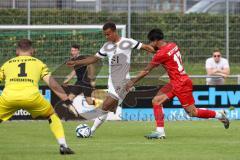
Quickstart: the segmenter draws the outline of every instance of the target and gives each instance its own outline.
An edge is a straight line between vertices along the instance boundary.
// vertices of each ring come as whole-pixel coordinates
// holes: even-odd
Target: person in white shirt
[[[223,85],[225,81],[225,79],[230,73],[230,69],[229,65],[228,60],[222,57],[221,52],[217,49],[218,50],[214,50],[213,55],[212,57],[207,59],[206,62],[205,66],[206,70],[208,76],[217,76],[215,77],[210,77],[206,79],[207,85]]]
[[[109,62],[109,66],[108,89],[108,94],[106,98],[103,103],[102,110],[115,112],[118,105],[121,104],[124,99],[128,93],[124,87],[130,78],[129,74],[131,58],[131,53],[133,49],[141,49],[151,53],[155,53],[155,49],[151,46],[137,41],[133,39],[129,38],[120,37],[116,29],[116,24],[109,22],[103,25],[103,32],[107,40],[107,41],[102,47],[94,56],[90,56],[86,59],[73,61],[68,61],[66,64],[71,67],[79,65],[87,65],[95,63],[101,59],[107,57]],[[108,114],[105,114],[95,119],[94,123],[91,129],[91,134],[93,134],[98,127],[106,120]]]

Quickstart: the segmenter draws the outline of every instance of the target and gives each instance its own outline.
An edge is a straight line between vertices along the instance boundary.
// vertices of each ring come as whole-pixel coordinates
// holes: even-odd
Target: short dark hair
[[[75,48],[79,50],[80,49],[80,45],[76,44],[74,44],[70,47],[73,48]]]
[[[221,50],[218,48],[214,48],[213,50],[213,54],[215,52],[220,52],[221,54]]]
[[[23,51],[27,51],[31,49],[32,49],[32,41],[28,39],[21,39],[18,43],[17,45],[17,49],[19,49]]]
[[[157,28],[153,29],[149,32],[147,36],[150,41],[161,40],[164,38],[164,35],[162,30]]]
[[[104,24],[103,29],[104,31],[110,28],[112,31],[116,31],[116,27],[115,23],[111,22],[108,22]]]

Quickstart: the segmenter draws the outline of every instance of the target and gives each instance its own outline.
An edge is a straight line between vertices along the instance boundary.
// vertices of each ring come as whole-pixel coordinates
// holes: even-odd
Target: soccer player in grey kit
[[[106,98],[103,103],[102,110],[115,112],[118,105],[121,104],[124,99],[128,93],[124,87],[127,82],[130,78],[129,72],[130,68],[131,56],[132,49],[141,49],[152,53],[156,52],[152,46],[144,44],[133,39],[129,38],[120,37],[117,32],[115,23],[109,22],[103,25],[103,30],[104,34],[107,40],[107,41],[98,52],[94,55],[82,60],[72,61],[68,61],[66,64],[69,66],[73,67],[77,65],[87,65],[95,63],[101,59],[108,57],[109,63],[108,91],[108,94]],[[107,113],[95,119],[94,123],[91,129],[91,133],[92,135],[99,126],[106,120],[107,116]]]

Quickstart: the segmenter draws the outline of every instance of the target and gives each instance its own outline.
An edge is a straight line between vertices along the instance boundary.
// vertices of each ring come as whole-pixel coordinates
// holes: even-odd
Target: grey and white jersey
[[[124,99],[127,93],[122,93],[125,89],[123,88],[130,77],[129,73],[130,67],[131,57],[131,53],[132,49],[140,49],[142,45],[143,44],[133,39],[121,37],[120,41],[116,43],[108,42],[105,43],[98,53],[96,53],[96,56],[102,58],[108,57],[109,65],[109,71],[108,88],[108,92],[112,95],[116,97],[118,99]]]

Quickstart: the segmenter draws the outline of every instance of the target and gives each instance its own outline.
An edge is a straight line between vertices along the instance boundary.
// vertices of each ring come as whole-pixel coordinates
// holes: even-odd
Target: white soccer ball
[[[82,138],[88,138],[91,134],[91,128],[86,124],[81,124],[77,126],[76,129],[76,133],[77,137]]]

